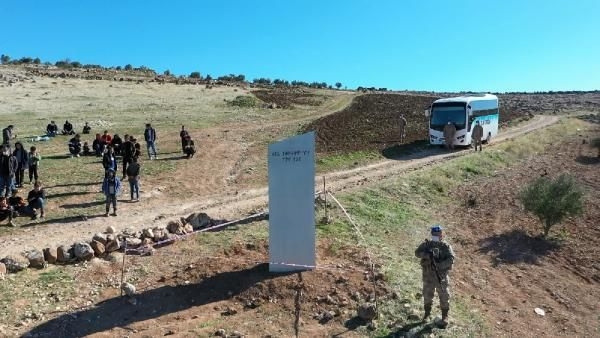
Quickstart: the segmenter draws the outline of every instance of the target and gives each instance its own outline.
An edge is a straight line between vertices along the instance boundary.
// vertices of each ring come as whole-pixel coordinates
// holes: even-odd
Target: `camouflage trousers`
[[[441,284],[436,277],[435,272],[429,271],[423,271],[423,291],[424,303],[425,307],[431,307],[436,289],[438,294],[440,303],[440,307],[443,311],[449,309],[450,296],[449,283],[449,278],[447,274],[439,274],[442,279]]]

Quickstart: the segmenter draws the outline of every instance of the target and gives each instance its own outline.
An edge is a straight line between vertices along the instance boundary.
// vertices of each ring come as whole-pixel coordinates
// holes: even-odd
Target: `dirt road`
[[[218,194],[185,203],[166,203],[159,207],[144,211],[137,211],[126,214],[121,214],[116,218],[105,218],[101,217],[78,221],[37,225],[28,227],[24,233],[8,238],[0,238],[0,258],[10,254],[17,254],[33,248],[40,249],[46,247],[72,243],[78,240],[89,240],[93,234],[104,230],[108,225],[112,225],[118,230],[126,228],[140,229],[160,225],[165,225],[171,219],[187,215],[193,212],[205,212],[212,217],[233,219],[244,215],[254,210],[265,208],[267,204],[267,186],[262,188],[227,194]],[[396,159],[386,160],[362,167],[327,174],[328,188],[333,191],[347,190],[371,181],[376,181],[452,158],[468,154],[467,150],[450,153],[438,148],[433,148]],[[501,142],[548,126],[559,121],[559,116],[538,116],[533,119],[519,126],[503,131],[494,139],[493,143]],[[317,187],[322,184],[317,181]]]

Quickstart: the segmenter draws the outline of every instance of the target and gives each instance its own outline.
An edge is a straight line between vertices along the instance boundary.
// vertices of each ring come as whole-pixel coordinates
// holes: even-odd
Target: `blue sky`
[[[581,90],[600,89],[600,0],[559,1],[547,0],[450,1],[384,0],[376,1],[342,0],[195,1],[16,1],[0,0],[0,15],[3,32],[0,36],[0,52],[14,57],[31,56],[54,62],[66,58],[92,64],[147,66],[161,72],[168,69],[177,74],[188,74],[193,71],[214,76],[240,72],[248,78],[264,77],[333,83],[339,81],[351,88],[363,85],[401,89],[446,91]]]

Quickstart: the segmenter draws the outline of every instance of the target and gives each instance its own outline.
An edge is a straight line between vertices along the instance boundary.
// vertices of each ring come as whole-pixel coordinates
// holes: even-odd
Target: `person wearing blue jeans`
[[[44,213],[44,208],[46,201],[46,196],[41,181],[36,181],[34,185],[34,189],[29,192],[27,199],[28,203],[27,210],[29,214],[31,214],[33,219],[37,219],[38,217],[36,210],[40,210],[40,218],[44,218],[45,214]]]
[[[146,123],[146,128],[144,132],[144,137],[146,142],[148,154],[150,160],[155,159],[156,159],[157,155],[156,147],[155,144],[157,137],[155,129],[153,128],[152,127],[150,123]]]
[[[106,197],[106,209],[105,216],[108,217],[111,203],[113,207],[113,216],[117,216],[117,195],[119,195],[121,191],[121,183],[119,179],[115,174],[115,170],[109,168],[107,176],[104,179],[102,187],[102,191]]]

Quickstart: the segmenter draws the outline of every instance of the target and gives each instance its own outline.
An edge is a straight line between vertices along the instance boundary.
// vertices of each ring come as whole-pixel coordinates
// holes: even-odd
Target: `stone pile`
[[[0,259],[0,280],[7,273],[15,273],[30,268],[43,269],[49,264],[67,264],[82,261],[88,261],[95,257],[104,257],[115,251],[135,249],[136,254],[145,255],[152,254],[155,245],[168,243],[175,240],[179,236],[189,234],[197,230],[224,223],[224,220],[214,220],[204,213],[194,213],[185,218],[171,221],[165,226],[158,226],[151,228],[145,228],[140,231],[136,231],[132,229],[124,229],[119,233],[110,225],[104,232],[94,234],[89,242],[81,241],[68,245],[61,245],[57,247],[48,247],[41,250],[31,250],[20,256],[8,256]]]

